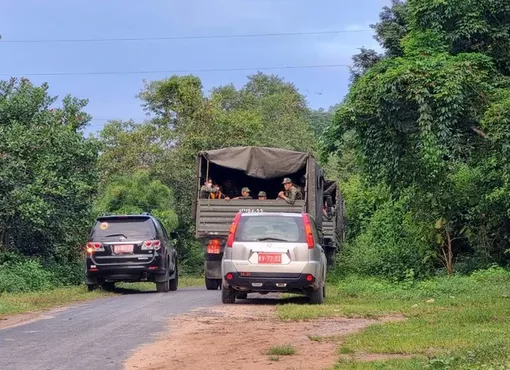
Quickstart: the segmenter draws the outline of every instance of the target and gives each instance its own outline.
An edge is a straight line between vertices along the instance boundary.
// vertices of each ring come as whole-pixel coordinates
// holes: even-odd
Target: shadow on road
[[[250,294],[247,299],[236,299],[236,304],[243,305],[252,305],[250,304],[259,305],[271,305],[294,304],[305,304],[309,302],[309,299],[305,296],[282,297],[279,295],[268,295],[267,296],[259,295],[255,295],[250,298]]]
[[[122,287],[116,287],[111,291],[115,293],[124,295],[139,294],[173,294],[181,292],[192,291],[196,291],[199,289],[191,287],[181,288],[180,287],[177,291],[171,292],[173,291],[170,291],[166,293],[158,293],[154,287],[154,290],[145,290],[136,288]]]
[[[153,294],[157,293],[155,289],[153,290],[142,290],[130,288],[120,287],[115,287],[116,288],[113,290],[111,290],[115,293],[126,295],[133,294]]]

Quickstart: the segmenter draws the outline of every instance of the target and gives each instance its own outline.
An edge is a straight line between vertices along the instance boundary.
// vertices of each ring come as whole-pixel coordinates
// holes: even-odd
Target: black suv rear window
[[[102,241],[119,240],[120,237],[124,237],[128,240],[150,240],[156,238],[156,230],[151,218],[136,218],[131,217],[127,218],[111,218],[99,219],[94,227],[90,238],[95,241]]]
[[[252,215],[241,217],[236,234],[235,240],[244,242],[255,241],[283,241],[305,243],[306,239],[302,217],[278,215]]]

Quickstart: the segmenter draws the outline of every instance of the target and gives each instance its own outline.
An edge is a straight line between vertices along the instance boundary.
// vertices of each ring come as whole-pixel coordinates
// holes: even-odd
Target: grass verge
[[[4,293],[0,295],[0,319],[4,318],[11,315],[37,311],[42,311],[71,304],[115,295],[122,294],[122,289],[138,290],[141,291],[155,290],[155,283],[134,283],[130,284],[124,283],[116,284],[120,288],[118,291],[110,292],[99,290],[88,293],[86,285],[76,286],[24,293]],[[203,278],[186,276],[179,278],[179,289],[194,286],[203,286]]]
[[[338,352],[344,354],[335,369],[411,369],[422,368],[445,369],[510,369],[510,272],[497,268],[475,272],[470,276],[458,276],[438,278],[426,281],[395,284],[375,279],[347,278],[329,285],[325,304],[320,306],[289,304],[278,306],[278,314],[281,319],[288,320],[310,319],[319,317],[338,316],[375,318],[393,314],[405,315],[406,320],[373,325],[361,332],[347,337]],[[379,355],[374,358],[394,355],[391,360],[368,361],[366,354]],[[412,358],[398,358],[399,355],[411,355]]]
[[[268,350],[267,355],[274,356],[287,356],[296,354],[296,350],[293,346],[286,344],[287,345],[275,346],[272,347]]]

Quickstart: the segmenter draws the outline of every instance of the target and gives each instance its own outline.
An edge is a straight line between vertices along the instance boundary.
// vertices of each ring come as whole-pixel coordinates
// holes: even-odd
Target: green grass
[[[35,311],[42,311],[75,303],[111,296],[118,294],[122,294],[122,290],[115,292],[107,292],[100,289],[89,293],[85,285],[77,286],[25,293],[4,293],[0,295],[0,318],[4,318],[11,315]],[[155,291],[155,283],[135,283],[129,284],[125,283],[121,283],[116,285],[121,288],[143,291],[151,290]],[[192,286],[204,286],[203,278],[193,277],[179,277],[179,289]]]
[[[308,336],[311,341],[320,342],[321,342],[325,339],[323,337],[319,336]]]
[[[296,320],[330,316],[364,317],[375,318],[393,314],[404,315],[407,320],[373,325],[358,333],[345,338],[339,351],[343,353],[402,354],[416,356],[411,359],[395,359],[365,363],[345,359],[339,362],[335,369],[363,369],[367,368],[402,369],[423,368],[427,366],[434,369],[471,369],[484,368],[505,369],[510,367],[510,273],[499,268],[478,272],[469,277],[461,276],[446,277],[415,283],[395,284],[375,279],[347,278],[338,282],[329,284],[326,302],[321,307],[299,304],[288,304],[279,306],[277,311],[280,318],[286,320]]]
[[[100,290],[92,292],[88,292],[86,286],[77,286],[50,290],[25,293],[5,293],[0,296],[0,318],[11,315],[34,311],[40,311],[71,304],[113,295],[114,294]]]
[[[286,344],[287,345],[275,346],[272,347],[268,350],[267,355],[272,356],[284,356],[293,355],[296,353],[296,349],[293,346]]]

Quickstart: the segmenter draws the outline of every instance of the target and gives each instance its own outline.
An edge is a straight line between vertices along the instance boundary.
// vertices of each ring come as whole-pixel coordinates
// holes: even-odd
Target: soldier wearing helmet
[[[241,193],[242,195],[231,199],[234,199],[232,200],[241,199],[253,199],[250,195],[251,190],[247,187],[243,187],[241,191]],[[226,198],[224,199],[228,200],[231,198]]]
[[[292,204],[294,204],[296,200],[301,200],[302,198],[300,189],[291,182],[293,181],[289,178],[284,178],[283,182],[282,183],[284,187],[285,191],[280,191],[278,195],[278,198],[284,199],[287,203]]]

